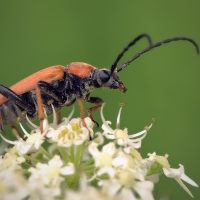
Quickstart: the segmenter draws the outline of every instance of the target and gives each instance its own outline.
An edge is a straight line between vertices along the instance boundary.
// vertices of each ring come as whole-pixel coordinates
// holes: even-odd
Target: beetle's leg
[[[50,84],[43,81],[39,81],[38,84],[40,88],[41,91],[42,89],[43,93],[44,93],[56,100],[58,102],[62,103],[64,100],[63,101],[62,96],[61,92],[60,92],[51,85]],[[58,112],[57,113],[57,123],[59,124],[61,121],[61,115],[60,111]]]
[[[80,109],[80,117],[82,121],[83,126],[87,127],[84,119],[85,117],[84,109],[82,101],[83,100],[79,97],[80,98],[77,98]]]
[[[40,121],[40,130],[42,134],[43,131],[43,126],[44,114],[42,102],[41,93],[39,86],[37,84],[36,89],[36,95],[38,110],[38,117]]]
[[[23,137],[20,132],[17,128],[16,126],[12,125],[10,125],[11,129],[12,129],[13,133],[15,136],[16,137],[18,137],[23,138]]]
[[[57,112],[57,124],[60,124],[61,122],[61,112],[59,112],[61,111]]]
[[[92,112],[93,112],[98,109],[101,108],[103,101],[101,98],[97,97],[89,97],[87,100],[87,102],[94,104],[95,104],[97,105],[88,109],[88,115],[92,121],[96,124],[96,125],[98,129],[99,125],[98,122],[95,121],[92,116]]]
[[[87,128],[87,127],[86,123],[84,119],[85,117],[84,109],[82,101],[83,100],[79,97],[77,98],[80,109],[80,115],[82,122],[83,126]],[[93,140],[92,139],[90,132],[89,133],[89,140]]]
[[[23,99],[10,89],[2,85],[0,85],[0,94],[1,94],[8,99],[12,101],[17,105],[21,107],[26,112],[34,112],[34,108],[29,104],[25,101]],[[0,130],[3,131],[3,122],[2,117],[0,112]],[[19,135],[20,137],[20,134]]]
[[[1,110],[0,113],[0,131],[4,132],[2,131],[4,131],[3,128],[3,122],[1,114]]]
[[[38,85],[43,92],[49,96],[50,96],[57,101],[61,103],[63,101],[62,97],[62,93],[60,92],[56,89],[50,84],[46,82],[42,81],[40,81],[39,80]]]
[[[31,111],[32,113],[34,110],[34,108],[29,104],[25,101],[18,95],[10,89],[2,85],[0,85],[0,94],[1,94],[8,99],[12,101],[17,105],[24,109],[27,112]]]

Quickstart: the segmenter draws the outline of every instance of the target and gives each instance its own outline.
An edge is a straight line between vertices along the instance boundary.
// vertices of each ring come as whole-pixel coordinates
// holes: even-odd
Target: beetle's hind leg
[[[23,136],[20,132],[15,125],[10,125],[11,128],[13,133],[15,136],[15,137],[19,138],[23,138]]]
[[[2,111],[4,114],[3,116],[0,109],[0,130],[3,131],[3,121],[5,121],[4,118],[8,118],[11,117],[8,115],[13,112],[14,113],[16,113],[15,115],[17,116],[17,114],[15,108],[18,107],[22,108],[23,111],[24,109],[24,113],[31,112],[29,113],[34,113],[35,111],[35,109],[29,104],[20,96],[15,93],[15,92],[8,88],[2,85],[0,85],[0,94],[1,94],[13,103],[9,104],[6,104],[4,108],[1,109],[9,108],[7,109]],[[11,125],[11,127],[15,135],[19,136],[17,137],[22,137],[22,135],[17,129],[14,125]],[[9,123],[11,124],[13,120],[9,120],[9,118],[7,121],[8,125]],[[16,106],[13,106],[15,104]],[[2,104],[1,106],[3,106]],[[6,116],[5,114],[6,113]]]
[[[34,112],[34,108],[29,104],[25,101],[22,99],[24,98],[22,98],[13,91],[10,89],[2,85],[0,85],[0,94],[1,94],[5,97],[13,102],[17,105],[19,106],[27,112]]]

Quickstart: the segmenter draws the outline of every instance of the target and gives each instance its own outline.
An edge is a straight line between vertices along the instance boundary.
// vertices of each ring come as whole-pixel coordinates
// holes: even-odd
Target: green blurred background
[[[99,68],[105,67],[109,68],[119,53],[133,38],[142,33],[150,34],[154,42],[177,36],[183,36],[192,37],[200,46],[200,1],[179,1],[135,1],[131,0],[121,1],[60,1],[45,0],[41,1],[6,1],[0,0],[0,83],[8,87],[31,74],[46,67],[60,64],[64,66],[72,62],[80,61],[89,63]],[[142,130],[144,126],[150,124],[152,116],[157,119],[157,123],[143,141],[141,151],[143,158],[149,153],[155,152],[160,155],[169,154],[169,160],[171,167],[178,168],[179,163],[184,164],[187,175],[200,184],[199,156],[200,144],[200,93],[199,89],[200,57],[196,54],[194,46],[187,42],[174,42],[158,48],[142,56],[119,74],[128,90],[126,94],[106,89],[97,89],[92,94],[103,98],[106,102],[105,113],[106,120],[112,120],[114,128],[120,101],[127,104],[122,112],[121,127],[128,127],[130,134]],[[187,193],[177,184],[175,180],[169,179],[162,175],[159,183],[155,185],[155,198],[166,197],[166,199],[191,199]],[[122,61],[126,61],[138,52],[148,46],[147,41],[143,39],[125,55]],[[187,185],[196,199],[200,199],[200,189]],[[71,109],[64,109],[62,115],[68,115]],[[99,112],[95,112],[94,117],[100,122]],[[80,114],[76,104],[76,117]],[[89,104],[85,104],[86,109],[91,106]],[[6,132],[11,131],[7,127]]]

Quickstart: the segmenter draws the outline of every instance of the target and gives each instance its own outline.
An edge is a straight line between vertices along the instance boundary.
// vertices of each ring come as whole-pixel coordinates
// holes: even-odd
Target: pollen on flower
[[[63,130],[59,133],[58,138],[59,140],[64,137],[69,133],[68,129],[67,128]]]
[[[152,118],[152,124],[156,125],[154,124],[156,124],[156,119],[154,118]]]
[[[149,131],[150,129],[147,125],[146,127],[145,125],[144,130]]]
[[[82,131],[78,125],[79,124],[73,123],[72,126],[72,130],[78,132],[76,133],[81,134],[82,132]]]

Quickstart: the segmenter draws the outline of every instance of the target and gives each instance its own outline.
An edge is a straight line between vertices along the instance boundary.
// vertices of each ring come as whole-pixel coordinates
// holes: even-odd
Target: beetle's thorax
[[[94,88],[93,84],[92,83],[92,74],[95,68],[94,67],[90,65],[85,63],[81,63],[77,62],[78,63],[71,63],[70,65],[66,67],[65,72],[66,78],[65,76],[65,81],[67,90],[74,94],[78,97],[82,98],[82,99],[86,100],[88,95]]]

